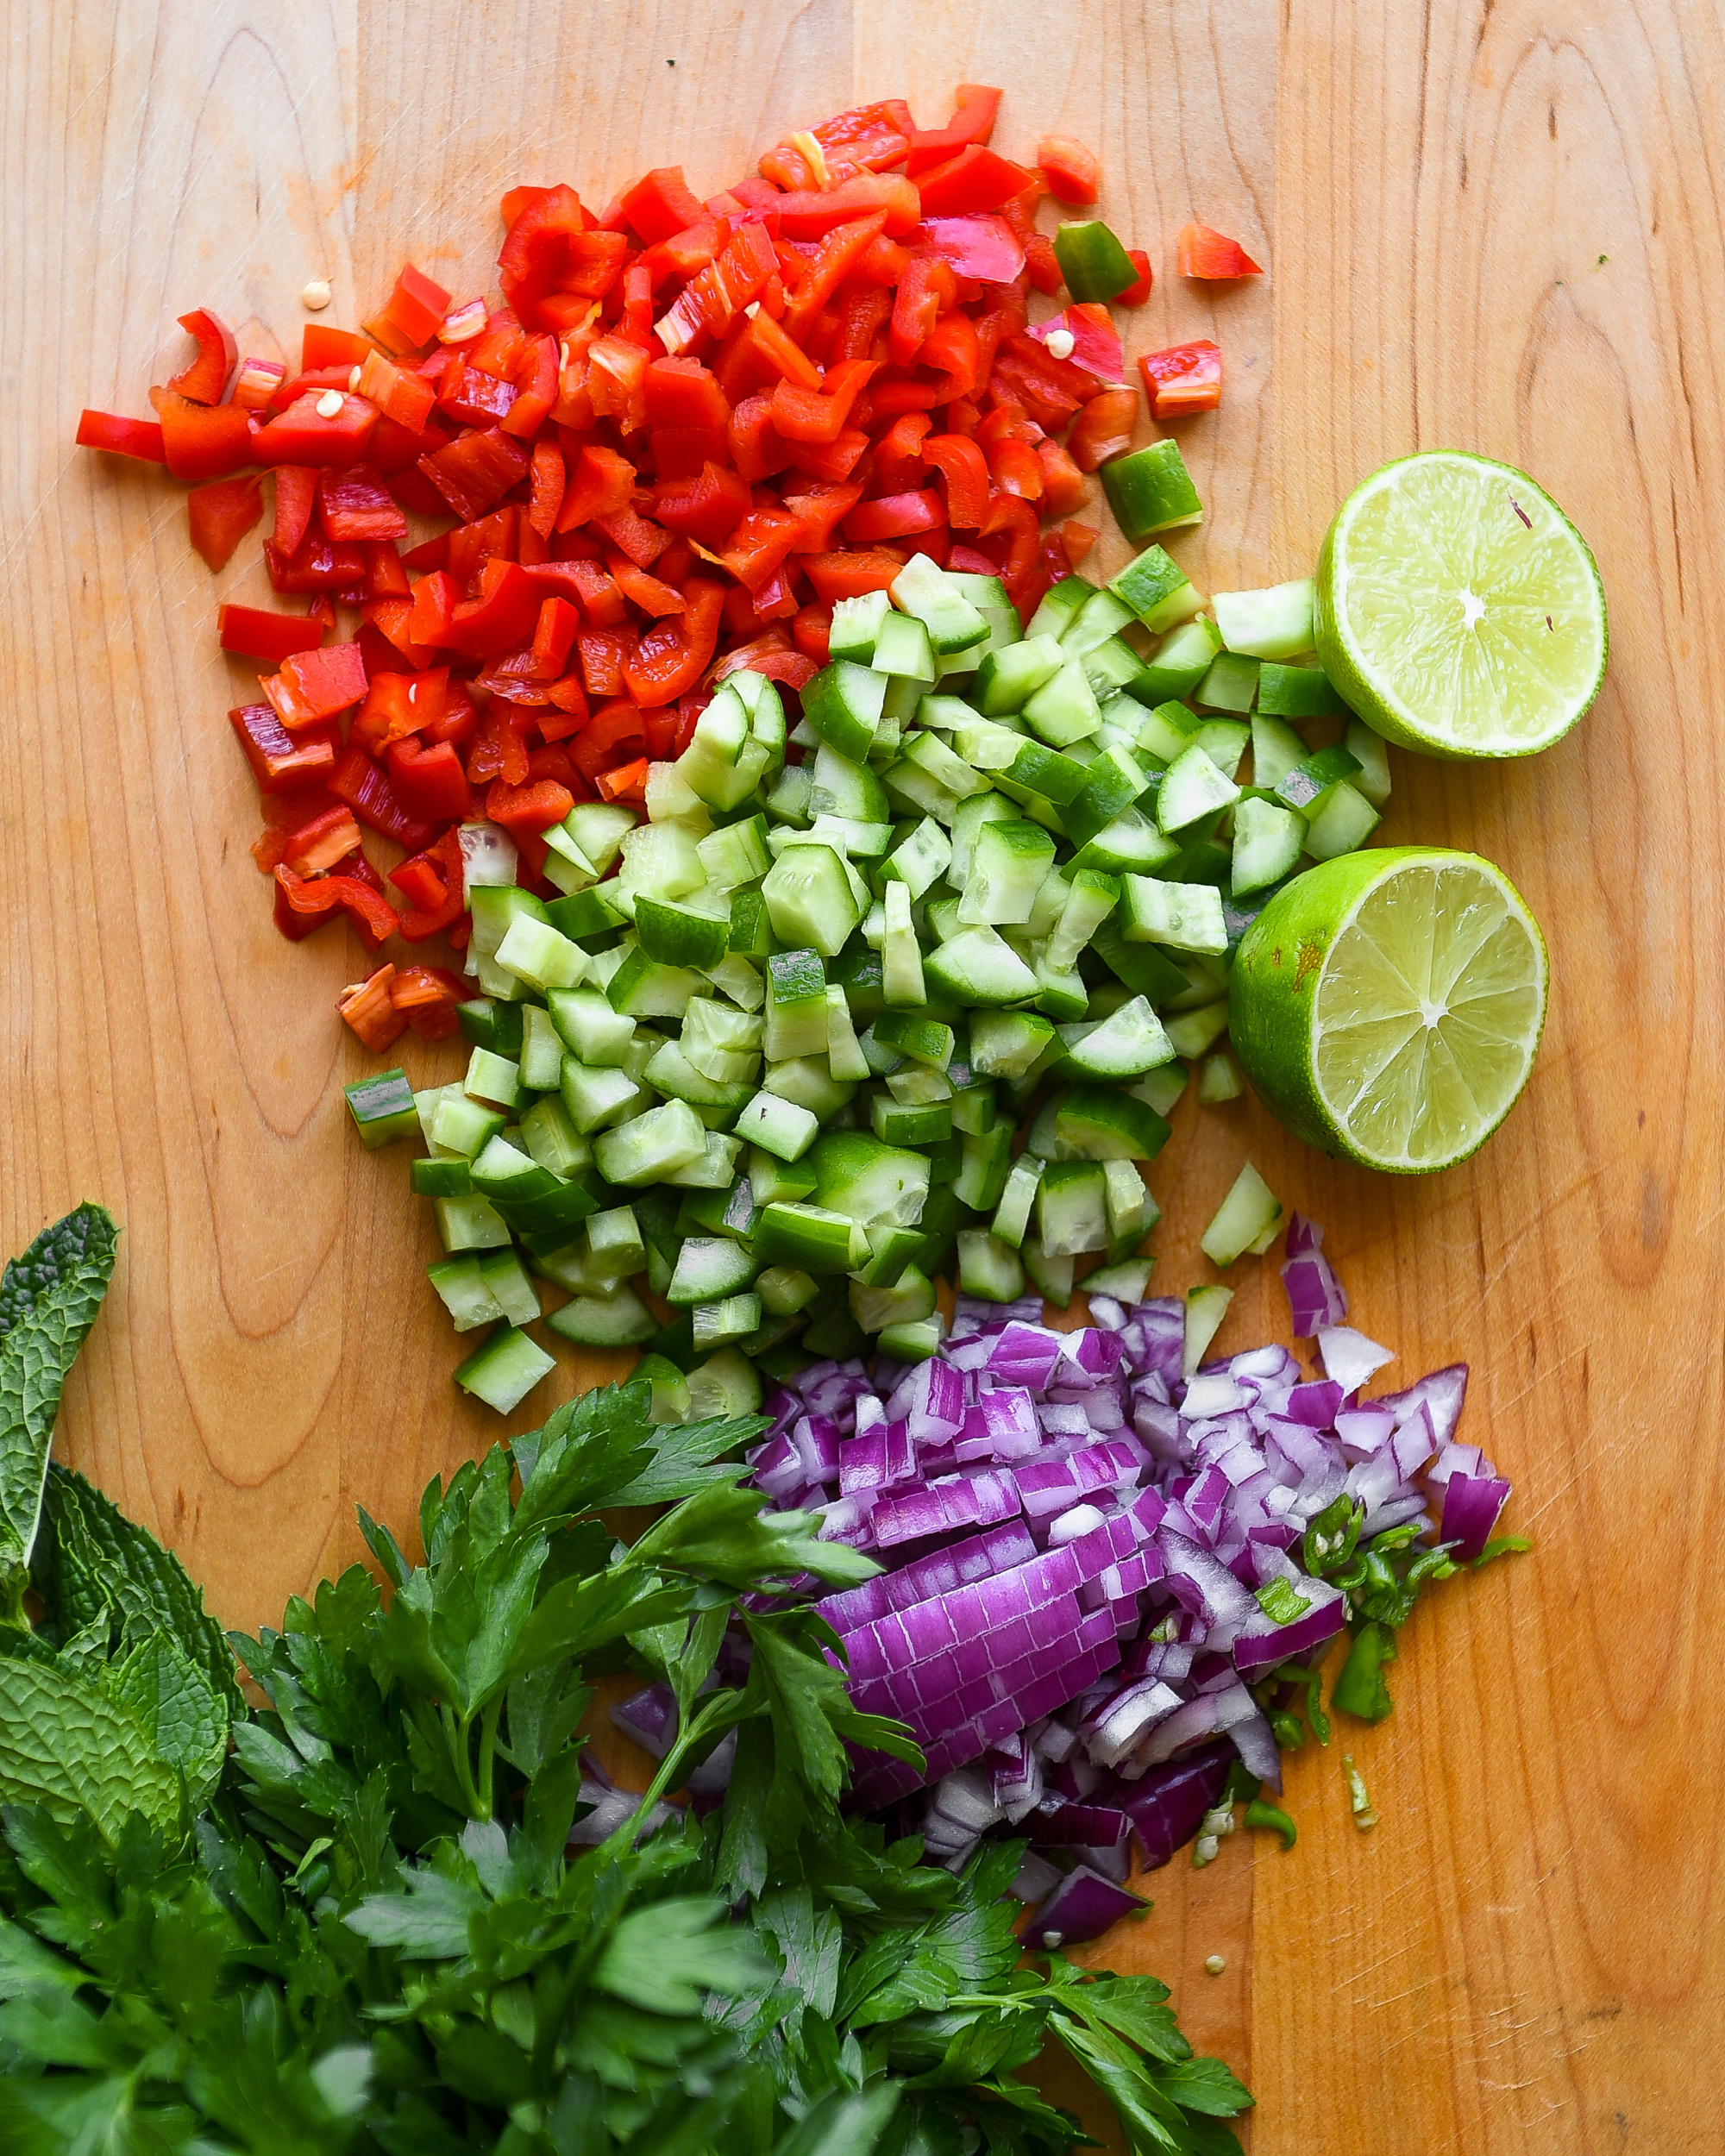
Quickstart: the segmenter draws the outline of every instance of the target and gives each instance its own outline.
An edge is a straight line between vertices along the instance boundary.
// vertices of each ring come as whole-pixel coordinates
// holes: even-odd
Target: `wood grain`
[[[1257,2156],[1687,2152],[1721,2145],[1707,2074],[1725,1954],[1707,1800],[1725,1738],[1707,1646],[1725,1615],[1709,1522],[1720,1473],[1722,774],[1712,711],[1725,686],[1725,242],[1720,153],[1725,41],[1717,9],[1677,1],[1124,0],[1053,8],[893,0],[618,5],[616,0],[325,0],[317,5],[13,0],[0,119],[0,254],[11,388],[0,415],[0,878],[6,921],[4,1247],[88,1194],[124,1221],[121,1275],[66,1399],[63,1448],[182,1552],[225,1619],[250,1624],[355,1551],[354,1503],[405,1525],[423,1482],[490,1440],[498,1425],[452,1395],[448,1330],[414,1280],[436,1240],[395,1160],[351,1144],[339,1089],[367,1060],[341,1039],[329,1006],[357,953],[276,938],[249,855],[255,804],[221,716],[251,676],[214,650],[215,604],[266,592],[254,540],[214,582],[190,553],[175,490],[70,447],[81,404],[134,410],[179,355],[176,312],[204,302],[297,348],[301,285],[326,275],[348,321],[409,255],[463,291],[486,285],[503,186],[568,177],[593,201],[668,156],[709,190],[786,130],[862,95],[903,94],[936,116],[958,79],[1000,81],[1009,153],[1057,128],[1094,141],[1109,173],[1102,208],[1160,272],[1128,351],[1214,333],[1228,358],[1224,409],[1181,430],[1210,515],[1179,551],[1207,589],[1300,573],[1345,491],[1384,457],[1448,442],[1525,464],[1569,506],[1596,548],[1613,603],[1614,663],[1601,703],[1571,739],[1527,766],[1472,771],[1400,757],[1383,835],[1472,845],[1509,869],[1552,936],[1552,1015],[1529,1095],[1477,1164],[1429,1182],[1374,1181],[1302,1152],[1249,1103],[1176,1113],[1176,1140],[1153,1171],[1165,1282],[1209,1277],[1195,1235],[1248,1153],[1285,1198],[1327,1221],[1360,1320],[1414,1371],[1459,1356],[1475,1364],[1471,1431],[1514,1476],[1537,1556],[1449,1589],[1406,1633],[1391,1721],[1352,1739],[1383,1821],[1368,1838],[1348,1824],[1335,1751],[1292,1763],[1300,1845],[1161,1873],[1154,1915],[1098,1952],[1167,1975],[1190,2031],[1251,2078]],[[1270,275],[1212,298],[1171,274],[1172,235],[1194,214],[1239,235]],[[1246,1264],[1223,1345],[1284,1332],[1274,1272]],[[570,1360],[515,1424],[608,1366]],[[447,1075],[449,1050],[418,1050],[415,1078]]]

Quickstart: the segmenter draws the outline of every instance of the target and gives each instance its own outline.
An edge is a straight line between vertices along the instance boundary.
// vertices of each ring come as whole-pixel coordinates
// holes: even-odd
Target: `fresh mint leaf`
[[[114,1269],[118,1232],[110,1215],[101,1206],[86,1202],[42,1232],[22,1256],[9,1261],[0,1279],[0,1623],[24,1627],[22,1598],[41,1509],[53,1430],[66,1376],[99,1310]]]
[[[180,1781],[173,1767],[156,1752],[139,1714],[90,1683],[35,1660],[4,1658],[0,1660],[0,1802],[40,1804],[63,1825],[87,1815],[111,1846],[130,1812],[138,1811],[165,1828],[174,1828],[181,1815]]]
[[[219,1625],[204,1611],[203,1595],[175,1557],[80,1474],[55,1464],[49,1469],[36,1574],[60,1639],[103,1623],[115,1639],[127,1623],[166,1630],[184,1654],[201,1670],[234,1720],[247,1711],[236,1679],[233,1658]]]
[[[229,1724],[223,1704],[204,1674],[163,1631],[148,1635],[105,1670],[103,1687],[112,1700],[135,1713],[155,1752],[185,1777],[188,1805],[200,1810],[216,1789],[227,1753]]]

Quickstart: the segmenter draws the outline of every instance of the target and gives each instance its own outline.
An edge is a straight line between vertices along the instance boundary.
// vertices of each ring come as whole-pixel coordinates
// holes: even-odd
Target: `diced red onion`
[[[1327,1376],[1341,1386],[1344,1395],[1356,1394],[1379,1369],[1394,1359],[1394,1353],[1352,1328],[1339,1326],[1321,1329],[1317,1337]]]
[[[1483,1551],[1512,1489],[1508,1480],[1459,1473],[1450,1476],[1444,1487],[1440,1540],[1458,1544],[1453,1555],[1460,1560],[1471,1560]]]
[[[1324,1327],[1339,1326],[1348,1315],[1348,1297],[1321,1252],[1322,1230],[1297,1213],[1290,1217],[1281,1275],[1289,1297],[1294,1332],[1301,1338],[1313,1338]]]
[[[1122,1918],[1149,1905],[1144,1900],[1082,1865],[1067,1875],[1032,1918],[1026,1934],[1027,1942],[1050,1951],[1097,1938]]]

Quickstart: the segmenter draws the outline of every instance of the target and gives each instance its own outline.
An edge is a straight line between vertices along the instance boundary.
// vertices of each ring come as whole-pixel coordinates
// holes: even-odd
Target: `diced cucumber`
[[[828,846],[804,843],[786,849],[768,874],[761,888],[776,937],[788,945],[810,948],[826,956],[837,956],[862,915],[843,859]]]
[[[617,1067],[590,1069],[571,1056],[565,1058],[561,1081],[562,1104],[576,1133],[588,1138],[631,1112],[643,1100],[643,1087],[625,1069]]]
[[[825,976],[820,956],[811,948],[778,953],[767,961],[767,991],[764,1046],[768,1058],[776,1061],[824,1053],[827,1042],[828,1025]]]
[[[1104,749],[1086,768],[1085,781],[1078,795],[1063,808],[1063,818],[1068,836],[1079,849],[1111,826],[1150,790],[1150,777],[1133,755],[1124,747],[1112,745]]]
[[[662,1180],[668,1184],[680,1188],[708,1190],[728,1190],[737,1180],[738,1159],[742,1150],[741,1141],[722,1131],[707,1130],[700,1156],[664,1174]]]
[[[555,1178],[501,1134],[492,1137],[473,1162],[470,1170],[474,1188],[493,1201],[501,1199],[537,1199],[549,1194],[555,1187]]]
[[[1320,667],[1309,665],[1287,665],[1266,659],[1259,669],[1258,710],[1276,716],[1302,720],[1318,717],[1346,717],[1346,708]]]
[[[517,1252],[511,1248],[498,1248],[475,1261],[482,1283],[504,1317],[518,1326],[530,1323],[542,1314],[539,1298]]]
[[[1169,1114],[1184,1090],[1189,1075],[1184,1065],[1176,1061],[1154,1070],[1132,1086],[1131,1092],[1164,1118]]]
[[[472,1099],[507,1109],[518,1104],[522,1091],[518,1062],[477,1047],[472,1052],[463,1081],[464,1089]],[[452,1143],[440,1138],[440,1143]]]
[[[697,852],[710,886],[716,891],[726,892],[759,881],[767,873],[771,859],[767,848],[767,828],[764,816],[758,814],[724,826],[698,841]]]
[[[1391,794],[1391,778],[1385,742],[1358,718],[1351,718],[1346,730],[1343,745],[1361,766],[1359,771],[1348,783],[1374,807],[1381,811]]]
[[[505,1313],[483,1278],[479,1259],[470,1255],[446,1258],[426,1267],[427,1277],[448,1311],[457,1333],[496,1322]]]
[[[1317,862],[1326,861],[1357,849],[1364,843],[1380,820],[1377,810],[1352,785],[1344,781],[1332,787],[1320,809],[1306,827],[1305,848]]]
[[[1025,1271],[1018,1252],[984,1229],[962,1229],[957,1237],[959,1265],[958,1287],[961,1293],[1000,1303],[1013,1301],[1024,1292]]]
[[[1014,1248],[1020,1246],[1027,1228],[1044,1165],[1036,1155],[1027,1152],[1013,1163],[1007,1178],[991,1228],[994,1238]]]
[[[618,939],[626,924],[626,915],[612,902],[615,887],[608,884],[603,891],[591,888],[548,904],[547,912],[553,927],[583,946],[593,962],[590,971],[595,981],[604,978],[599,958]]]
[[[1044,1053],[1054,1039],[1054,1028],[1046,1018],[1027,1012],[984,1011],[974,1015],[969,1028],[969,1050],[972,1069],[984,1075],[1020,1079]]]
[[[1132,693],[1150,705],[1189,695],[1203,677],[1221,647],[1221,636],[1214,622],[1201,617],[1182,622],[1163,636],[1145,661],[1145,671]]]
[[[1065,661],[1057,638],[1048,635],[1035,635],[984,657],[978,667],[975,689],[975,705],[986,716],[993,718],[1020,711],[1032,695],[1053,678]]]
[[[617,897],[632,910],[635,896],[643,891],[661,899],[679,898],[701,887],[707,879],[698,849],[698,836],[680,824],[668,822],[642,824],[630,830],[622,841],[623,864],[617,880]]]
[[[812,733],[851,761],[860,764],[865,762],[881,720],[886,686],[885,676],[848,661],[837,660],[816,674],[802,692],[803,718]]]
[[[797,1161],[814,1142],[820,1126],[813,1114],[781,1096],[763,1091],[757,1093],[738,1117],[735,1128],[736,1135],[787,1162]]]
[[[1259,666],[1256,660],[1225,651],[1217,655],[1192,693],[1195,703],[1208,710],[1244,713],[1251,711],[1258,690]]]
[[[979,1133],[968,1132],[963,1135],[962,1166],[953,1188],[959,1200],[977,1213],[991,1213],[1000,1202],[1011,1167],[1012,1125],[1003,1122]]]
[[[1234,780],[1250,738],[1250,729],[1245,722],[1229,718],[1212,718],[1204,719],[1191,737],[1191,744],[1201,749],[1227,780]]]
[[[643,1270],[647,1257],[643,1236],[633,1207],[621,1206],[598,1213],[586,1223],[587,1244],[595,1266],[613,1278],[622,1278]]]
[[[1185,830],[1201,818],[1233,805],[1242,790],[1218,768],[1202,748],[1195,743],[1188,744],[1164,774],[1157,796],[1157,821],[1164,833]]]
[[[1116,876],[1123,871],[1152,872],[1175,860],[1180,849],[1178,842],[1163,833],[1139,806],[1128,807],[1079,848],[1068,868],[1075,874],[1093,869]]]
[[[820,1293],[815,1280],[806,1272],[776,1265],[761,1273],[754,1283],[767,1313],[777,1316],[792,1316],[804,1309]]]
[[[506,1125],[504,1114],[474,1100],[457,1089],[448,1087],[434,1114],[430,1139],[444,1150],[472,1158]]]
[[[887,783],[905,791],[906,777],[919,774],[957,802],[988,791],[988,782],[934,731],[919,730],[907,736],[902,744],[900,759],[888,774]]]
[[[1332,787],[1354,780],[1360,771],[1359,761],[1346,749],[1338,743],[1309,755],[1278,780],[1273,789],[1277,799],[1310,820],[1320,812]]]
[[[888,857],[884,872],[889,880],[900,881],[907,887],[913,899],[919,899],[947,871],[952,858],[952,843],[946,831],[932,818],[925,818],[902,839]]]
[[[888,1010],[877,1018],[873,1029],[876,1040],[919,1062],[929,1069],[944,1073],[951,1062],[957,1039],[950,1025],[913,1012]]]
[[[883,926],[881,947],[883,996],[889,1006],[920,1007],[927,1001],[920,947],[914,929],[909,886],[895,881],[887,884],[882,905]]]
[[[775,1202],[763,1208],[755,1232],[755,1256],[768,1266],[818,1275],[850,1272],[868,1261],[869,1238],[861,1225],[840,1213],[813,1204]]]
[[[686,968],[701,971],[721,962],[726,954],[730,932],[729,911],[720,917],[673,902],[657,899],[643,893],[637,900],[636,923],[640,954],[647,959],[674,968]]]
[[[989,822],[976,838],[969,874],[960,902],[958,920],[966,926],[1001,925],[1027,923],[1037,893],[1054,862],[1055,844],[1050,835],[1038,824],[1021,820]]]
[[[768,812],[781,822],[807,824],[811,812],[808,805],[813,785],[812,773],[806,765],[787,765],[765,798]]]
[[[542,1094],[554,1092],[559,1085],[565,1045],[547,1009],[532,1004],[521,1006],[524,1022],[523,1043],[519,1056],[519,1069],[522,1083],[527,1089]]]
[[[1299,734],[1283,719],[1258,711],[1251,720],[1252,777],[1255,787],[1272,790],[1284,775],[1304,760],[1308,752]]]
[[[989,635],[988,622],[957,585],[925,555],[913,555],[889,587],[894,605],[901,612],[918,619],[928,632],[935,653],[945,655],[966,651],[984,642]]]
[[[938,1351],[945,1336],[945,1321],[938,1313],[920,1320],[883,1326],[876,1341],[880,1352],[888,1358],[908,1364],[932,1359]]]
[[[1112,1159],[1103,1163],[1107,1223],[1110,1247],[1120,1243],[1135,1244],[1155,1222],[1154,1200],[1147,1201],[1148,1194],[1136,1162]]]
[[[1051,1163],[1043,1169],[1037,1196],[1038,1237],[1043,1253],[1051,1257],[1070,1257],[1106,1250],[1109,1240],[1104,1174],[1101,1166],[1094,1163]]]
[[[520,912],[511,921],[495,953],[495,962],[541,993],[551,988],[572,988],[586,976],[588,968],[587,955],[574,943],[545,921]]]
[[[1211,1284],[1189,1289],[1186,1294],[1182,1376],[1189,1380],[1196,1374],[1221,1324],[1233,1298],[1233,1289]]]
[[[708,985],[698,971],[654,961],[637,947],[629,951],[606,985],[606,993],[615,1011],[633,1018],[680,1018],[690,997],[707,991]]]
[[[465,1197],[440,1197],[433,1201],[440,1238],[446,1251],[452,1252],[507,1246],[511,1239],[509,1227],[488,1200],[476,1193]]]
[[[991,926],[967,927],[925,959],[925,975],[936,989],[959,1003],[973,1006],[1003,1006],[1035,997],[1039,986],[1036,974]]]
[[[410,1187],[415,1194],[429,1197],[460,1197],[470,1194],[472,1188],[469,1162],[462,1157],[452,1155],[415,1159],[410,1164]]]
[[[857,1040],[850,1008],[844,988],[837,985],[829,985],[825,993],[827,1012],[827,1062],[831,1077],[842,1082],[855,1082],[866,1080],[870,1074],[867,1059]]]
[[[743,1356],[734,1347],[723,1348],[687,1374],[690,1399],[689,1420],[752,1415],[759,1411],[763,1394],[758,1376]]]
[[[1183,572],[1161,546],[1149,546],[1113,578],[1107,589],[1127,607],[1146,630],[1158,636],[1195,615],[1205,601]],[[1181,466],[1179,478],[1186,475],[1172,442],[1156,446],[1174,452],[1174,461]],[[1164,690],[1164,694],[1182,694],[1184,690]],[[1152,657],[1152,665],[1163,656],[1160,650]]]
[[[1308,826],[1295,812],[1269,801],[1250,797],[1240,801],[1235,810],[1231,884],[1235,894],[1266,888],[1292,873],[1308,841]]]
[[[927,1157],[884,1144],[860,1132],[829,1133],[819,1139],[809,1157],[817,1175],[817,1200],[822,1208],[850,1219],[863,1227],[915,1225],[919,1220],[930,1184],[930,1163]]]
[[[517,1000],[522,991],[515,975],[497,964],[497,951],[515,919],[524,915],[543,923],[549,918],[543,903],[534,895],[512,885],[486,885],[474,887],[469,892],[472,930],[467,955],[486,994],[502,1000]]]
[[[1226,949],[1226,934],[1220,893],[1208,885],[1173,882],[1130,874],[1122,880],[1121,931],[1127,942],[1152,942],[1180,950],[1220,953]]]
[[[859,1282],[851,1282],[847,1294],[852,1315],[865,1333],[877,1333],[888,1326],[919,1323],[934,1314],[937,1294],[932,1282],[915,1266],[907,1266],[892,1287],[871,1287]]]
[[[564,826],[584,857],[591,863],[597,875],[603,878],[617,858],[624,834],[633,828],[637,820],[634,812],[613,803],[577,803],[564,820]]]
[[[624,1282],[606,1295],[577,1295],[549,1315],[545,1322],[549,1329],[577,1344],[602,1347],[622,1347],[638,1344],[652,1338],[658,1329],[657,1321],[630,1286]]]
[[[866,666],[873,661],[875,640],[890,611],[890,601],[886,592],[875,592],[838,600],[834,605],[829,637],[829,657]]]
[[[928,630],[922,622],[906,613],[889,613],[881,621],[870,664],[875,669],[919,688],[930,686],[938,679],[935,653]]]
[[[945,1103],[905,1104],[878,1094],[870,1104],[870,1127],[876,1138],[896,1146],[934,1145],[942,1143],[951,1136],[950,1110]]]
[[[1165,437],[1140,450],[1107,461],[1100,469],[1108,503],[1122,531],[1134,542],[1168,530],[1201,523],[1203,507],[1175,440]],[[1170,624],[1147,617],[1135,606],[1145,625],[1153,629]]]
[[[1023,707],[1023,719],[1045,743],[1057,749],[1095,735],[1101,724],[1101,707],[1080,657],[1067,658],[1057,673],[1032,694]]]
[[[697,1352],[704,1353],[749,1338],[760,1328],[762,1319],[762,1305],[759,1295],[750,1292],[697,1305],[693,1311],[693,1343]]]
[[[1051,636],[1057,640],[1099,587],[1082,576],[1073,573],[1057,581],[1044,598],[1028,625],[1026,636],[1030,640]]]
[[[500,1413],[509,1413],[555,1365],[555,1358],[523,1332],[505,1324],[492,1334],[481,1347],[460,1364],[453,1374],[455,1383]]]
[[[345,1087],[344,1093],[360,1140],[367,1150],[376,1150],[419,1131],[420,1122],[414,1094],[403,1070],[397,1069]]]
[[[751,1254],[742,1244],[725,1238],[690,1238],[683,1242],[665,1299],[674,1307],[684,1307],[739,1292],[753,1282],[756,1268]]]
[[[1215,594],[1211,604],[1226,649],[1266,660],[1284,661],[1313,650],[1315,643],[1314,584],[1309,577],[1255,591]]]
[[[1030,1281],[1045,1300],[1062,1308],[1069,1307],[1075,1283],[1075,1261],[1070,1255],[1054,1256],[1044,1250],[1038,1238],[1027,1237],[1021,1249],[1020,1257]]]
[[[1095,1024],[1084,1023],[1060,1029],[1066,1045],[1062,1070],[1082,1078],[1126,1080],[1138,1076],[1173,1059],[1173,1050],[1162,1024],[1146,1000],[1141,996],[1130,1000],[1112,1015]]]
[[[1069,1156],[1102,1162],[1111,1159],[1153,1159],[1167,1139],[1170,1129],[1160,1115],[1130,1093],[1076,1086],[1059,1101],[1053,1119],[1056,1141],[1069,1150]]]
[[[706,969],[706,978],[720,993],[749,1012],[761,1010],[764,1001],[764,987],[758,967],[737,954],[734,950],[718,965]],[[736,942],[735,914],[737,900],[743,896],[757,894],[733,894],[733,947]]]
[[[1205,1056],[1201,1065],[1195,1096],[1201,1105],[1220,1105],[1240,1097],[1245,1090],[1244,1080],[1232,1057],[1223,1050]]]
[[[684,1102],[673,1100],[636,1118],[618,1129],[605,1131],[594,1144],[594,1159],[600,1174],[612,1184],[630,1187],[661,1180],[706,1156],[707,1135],[692,1107]]]
[[[826,1123],[853,1098],[856,1083],[835,1080],[825,1058],[818,1055],[768,1063],[762,1090],[777,1094],[809,1112],[821,1123]]]
[[[1227,1026],[1227,1006],[1224,1000],[1203,1008],[1182,1012],[1164,1019],[1164,1028],[1177,1056],[1191,1060],[1205,1053]]]
[[[630,1382],[645,1382],[653,1388],[649,1419],[655,1425],[675,1425],[686,1420],[689,1405],[688,1386],[682,1372],[665,1357],[656,1354],[643,1355],[630,1374]]]
[[[1105,1265],[1088,1275],[1082,1284],[1087,1294],[1107,1294],[1129,1308],[1145,1299],[1155,1261],[1153,1257],[1138,1257]]]

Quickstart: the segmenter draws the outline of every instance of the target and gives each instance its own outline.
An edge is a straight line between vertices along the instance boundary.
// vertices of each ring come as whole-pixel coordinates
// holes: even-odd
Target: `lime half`
[[[1366,1166],[1398,1173],[1430,1173],[1466,1159],[1499,1125],[1523,1088],[1533,1062],[1545,1014],[1548,967],[1540,929],[1508,878],[1477,856],[1438,849],[1402,848],[1344,855],[1296,878],[1271,899],[1239,943],[1228,997],[1231,1042],[1248,1076],[1283,1122],[1311,1144]]]
[[[1339,511],[1321,550],[1317,581],[1317,645],[1326,672],[1344,699],[1379,733],[1407,748],[1453,758],[1531,755],[1561,737],[1591,705],[1603,679],[1608,644],[1603,589],[1590,548],[1552,498],[1517,468],[1465,452],[1433,449],[1391,462],[1364,480]]]

